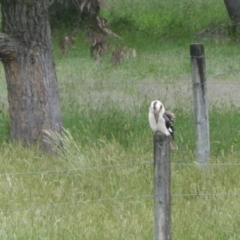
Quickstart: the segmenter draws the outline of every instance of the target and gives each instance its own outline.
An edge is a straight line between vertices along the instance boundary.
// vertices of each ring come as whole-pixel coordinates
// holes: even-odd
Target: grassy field
[[[36,147],[24,149],[20,143],[9,143],[9,129],[7,107],[7,91],[4,79],[4,71],[0,68],[0,127],[0,217],[0,238],[4,240],[15,239],[39,239],[63,240],[67,239],[106,240],[144,240],[153,239],[153,196],[152,133],[148,125],[148,106],[153,99],[161,99],[167,108],[176,113],[176,140],[180,150],[171,153],[172,189],[172,235],[175,240],[207,239],[216,240],[240,240],[239,199],[240,166],[239,93],[239,45],[236,41],[225,36],[220,37],[213,32],[210,36],[199,37],[198,32],[209,27],[213,29],[229,25],[223,3],[216,0],[206,1],[182,1],[176,5],[176,1],[148,1],[146,7],[142,1],[123,1],[104,0],[109,7],[103,11],[103,15],[110,21],[111,28],[124,40],[108,39],[112,44],[133,47],[139,52],[137,58],[128,60],[113,68],[110,63],[110,51],[106,52],[101,62],[94,62],[89,55],[89,44],[84,33],[77,33],[76,48],[71,48],[68,56],[60,57],[58,53],[57,44],[60,32],[53,32],[54,51],[65,130],[64,142],[67,150],[56,156],[50,156],[43,153]],[[203,42],[205,47],[208,90],[211,145],[210,167],[199,169],[195,155],[195,146],[194,123],[192,106],[191,71],[189,52],[189,44],[193,42]]]

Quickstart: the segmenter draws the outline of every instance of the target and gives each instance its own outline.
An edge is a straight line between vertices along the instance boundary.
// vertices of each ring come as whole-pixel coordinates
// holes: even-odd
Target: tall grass
[[[85,34],[76,35],[76,49],[70,49],[69,56],[59,57],[57,47],[58,35],[53,41],[64,125],[66,129],[64,137],[48,133],[57,141],[61,138],[64,149],[57,149],[58,156],[50,156],[43,153],[37,147],[25,148],[19,143],[9,143],[9,120],[6,108],[6,82],[1,82],[0,100],[3,105],[0,109],[0,188],[1,239],[102,239],[106,240],[119,239],[153,239],[153,196],[152,133],[148,125],[147,115],[150,102],[156,98],[161,99],[167,107],[176,113],[176,139],[180,150],[171,153],[172,170],[172,229],[173,239],[181,240],[200,239],[239,239],[239,185],[240,133],[238,127],[240,119],[238,102],[234,102],[223,92],[209,91],[209,111],[211,143],[211,166],[204,169],[198,168],[195,151],[194,119],[192,114],[191,81],[189,51],[189,43],[196,39],[194,34],[205,27],[225,23],[226,19],[223,3],[215,0],[207,1],[139,1],[116,1],[105,0],[109,8],[102,12],[123,40],[115,43],[137,48],[138,57],[113,68],[110,63],[110,52],[106,52],[101,62],[97,63],[90,58]],[[207,83],[231,81],[238,79],[239,46],[231,40],[210,38],[204,41],[205,45],[207,76]],[[211,95],[216,95],[213,102]]]
[[[57,157],[51,157],[44,155],[36,150],[23,148],[19,145],[5,145],[0,158],[2,172],[8,173],[1,176],[1,211],[2,239],[28,239],[39,237],[43,239],[141,239],[152,239],[153,230],[152,165],[152,149],[141,151],[139,146],[128,150],[119,144],[115,138],[110,141],[103,138],[90,145],[83,147],[67,136],[65,143],[70,139],[65,152]],[[239,171],[239,166],[212,166],[204,170],[194,166],[172,165],[172,224],[173,239],[205,239],[209,236],[213,239],[237,239],[238,233],[238,197],[233,193],[238,193]],[[239,155],[233,154],[211,158],[212,164],[226,162],[230,164],[238,162]],[[172,162],[176,164],[179,160],[193,163],[195,157],[190,152],[181,159],[177,153],[172,153]]]

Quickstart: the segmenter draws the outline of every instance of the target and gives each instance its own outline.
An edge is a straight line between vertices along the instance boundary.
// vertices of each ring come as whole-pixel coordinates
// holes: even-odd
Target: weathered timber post
[[[170,158],[170,138],[160,132],[156,132],[154,135],[154,195],[154,212],[155,216],[154,236],[154,240],[171,240],[171,181]]]
[[[197,151],[197,157],[200,165],[207,165],[209,161],[210,148],[209,129],[208,109],[207,106],[207,91],[205,71],[204,45],[200,44],[190,44],[190,51],[192,70],[192,76],[193,92],[194,104],[195,126],[196,135]]]

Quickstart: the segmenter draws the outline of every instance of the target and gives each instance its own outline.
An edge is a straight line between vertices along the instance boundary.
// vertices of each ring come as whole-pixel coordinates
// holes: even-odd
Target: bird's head
[[[158,123],[159,117],[163,115],[165,111],[165,109],[162,103],[158,100],[153,100],[155,101],[151,101],[153,102],[151,103],[149,111],[154,115],[156,123]]]
[[[158,100],[154,100],[154,102],[153,100],[150,106],[150,112],[151,112],[155,115],[162,115],[165,111],[165,109],[162,103]]]

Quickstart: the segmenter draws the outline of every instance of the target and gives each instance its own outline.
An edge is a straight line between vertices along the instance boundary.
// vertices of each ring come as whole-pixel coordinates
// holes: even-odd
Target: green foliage
[[[125,0],[120,1],[116,0],[104,0],[108,8],[101,8],[100,15],[108,20],[111,29],[115,32],[121,31],[121,29],[133,30],[137,30],[156,37],[161,37],[174,38],[185,37],[190,38],[196,35],[197,32],[207,28],[218,29],[221,27],[227,28],[230,21],[223,2],[217,0],[205,1],[200,0],[194,1],[185,0],[176,2],[176,0],[164,1],[153,0],[149,1],[145,1],[135,0],[131,1]],[[72,1],[55,1],[50,10],[50,22],[55,31],[60,28],[62,28],[74,31],[79,27],[84,30],[87,23],[86,13],[82,13],[82,19],[79,18],[78,12],[76,7]]]
[[[167,1],[160,1],[156,0],[148,1],[142,1],[138,0],[130,1],[124,0],[119,3],[119,1],[105,0],[108,7],[107,9],[103,11],[103,15],[110,20],[111,24],[116,28],[122,25],[127,28],[133,28],[150,33],[150,32],[158,36],[173,37],[175,38],[180,37],[187,37],[192,36],[204,28],[209,27],[215,27],[221,24],[227,25],[228,17],[223,3],[217,0],[205,1],[188,1],[190,0],[178,1],[173,0]]]

